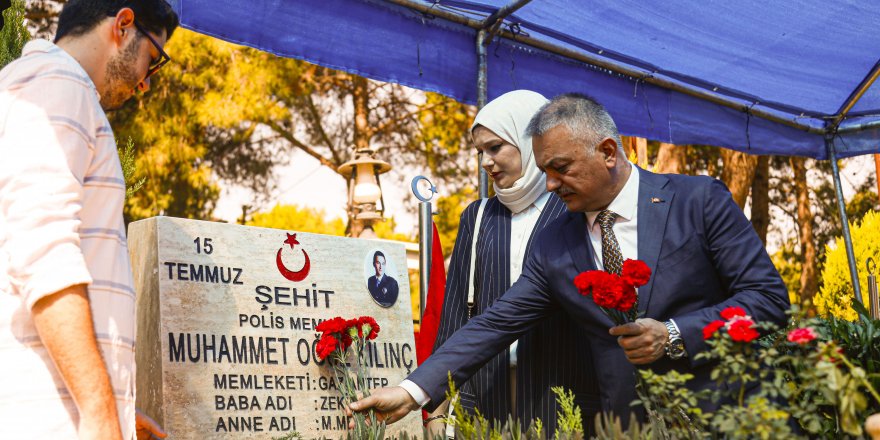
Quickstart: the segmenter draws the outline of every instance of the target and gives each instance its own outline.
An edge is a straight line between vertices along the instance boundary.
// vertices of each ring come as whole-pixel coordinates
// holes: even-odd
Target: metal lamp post
[[[349,183],[348,206],[350,231],[349,236],[363,238],[377,238],[373,229],[373,224],[382,219],[385,206],[381,188],[379,176],[391,170],[391,165],[384,161],[374,158],[375,151],[371,149],[363,149],[355,151],[355,158],[339,166],[338,172],[348,179]]]

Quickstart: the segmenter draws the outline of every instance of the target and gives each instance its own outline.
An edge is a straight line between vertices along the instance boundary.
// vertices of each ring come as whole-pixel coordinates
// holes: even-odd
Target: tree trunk
[[[770,197],[769,196],[769,166],[770,160],[769,156],[759,156],[758,158],[751,190],[751,223],[764,244],[766,245],[766,237],[770,221],[769,214]]]
[[[875,179],[877,186],[877,193],[879,197],[880,195],[880,154],[874,154],[875,168]]]
[[[811,211],[809,196],[809,189],[807,183],[805,158],[799,157],[791,157],[790,162],[792,166],[797,204],[797,220],[800,236],[802,266],[799,295],[802,304],[812,299],[818,290],[817,273],[817,256],[816,247],[813,241],[813,217]]]
[[[369,150],[370,146],[369,107],[368,108],[369,100],[368,83],[366,78],[359,76],[353,76],[353,82],[352,97],[354,113],[354,121],[353,138],[354,150],[351,157],[356,158],[359,151]],[[356,216],[361,210],[358,206],[354,206],[351,198],[353,181],[349,180],[347,183],[349,194],[349,220],[346,231],[347,236],[356,237],[360,236],[365,227],[363,221],[356,220]]]
[[[359,76],[353,76],[354,87],[352,96],[354,112],[354,124],[353,139],[355,150],[363,150],[370,147],[370,143],[369,126],[368,122],[369,118],[369,109],[368,105],[369,101],[368,83],[366,78]]]
[[[721,178],[732,194],[734,201],[743,209],[747,199],[751,188],[757,162],[757,156],[723,148],[720,150],[723,161],[723,169],[721,174]]]
[[[654,173],[661,173],[684,174],[688,147],[686,145],[678,146],[667,143],[660,143],[659,152],[653,168]]]

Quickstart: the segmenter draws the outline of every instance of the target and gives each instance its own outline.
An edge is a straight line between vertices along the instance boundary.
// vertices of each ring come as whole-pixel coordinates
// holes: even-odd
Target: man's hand
[[[665,355],[665,345],[669,337],[667,329],[663,323],[649,318],[642,318],[633,322],[611,328],[608,332],[614,336],[618,336],[618,343],[623,349],[629,361],[637,365],[650,364]]]
[[[137,440],[149,440],[155,438],[163,439],[167,437],[167,434],[158,423],[138,409],[136,409],[136,428]]]
[[[412,411],[417,410],[419,406],[409,393],[404,388],[397,386],[398,387],[383,388],[375,390],[370,396],[350,404],[345,413],[351,417],[352,412],[362,412],[370,409],[374,409],[378,420],[391,424],[403,418]]]

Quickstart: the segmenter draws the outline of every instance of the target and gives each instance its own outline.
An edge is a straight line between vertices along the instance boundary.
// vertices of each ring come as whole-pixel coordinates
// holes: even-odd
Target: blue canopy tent
[[[696,0],[639,1],[635,0],[272,0],[171,0],[185,28],[283,56],[296,58],[375,79],[441,93],[463,102],[481,105],[488,99],[517,88],[531,89],[549,96],[571,91],[587,92],[608,108],[622,133],[677,144],[711,144],[755,154],[793,155],[831,160],[856,298],[861,299],[837,165],[838,158],[880,152],[880,86],[871,86],[880,73],[880,2],[869,0],[806,0],[795,2]]]

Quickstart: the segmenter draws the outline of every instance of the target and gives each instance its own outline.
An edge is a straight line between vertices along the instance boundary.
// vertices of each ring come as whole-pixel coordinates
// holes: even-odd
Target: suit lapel
[[[664,188],[669,181],[666,177],[638,169],[640,179],[637,206],[637,233],[638,259],[644,261],[652,271],[652,277],[646,285],[639,288],[639,298],[638,307],[643,316],[647,312],[655,279],[657,265],[666,227],[669,212],[675,192]]]
[[[575,267],[578,275],[581,272],[589,270],[596,270],[596,268],[586,226],[586,216],[580,212],[567,212],[567,221],[564,223],[562,232],[565,244],[569,251]]]

